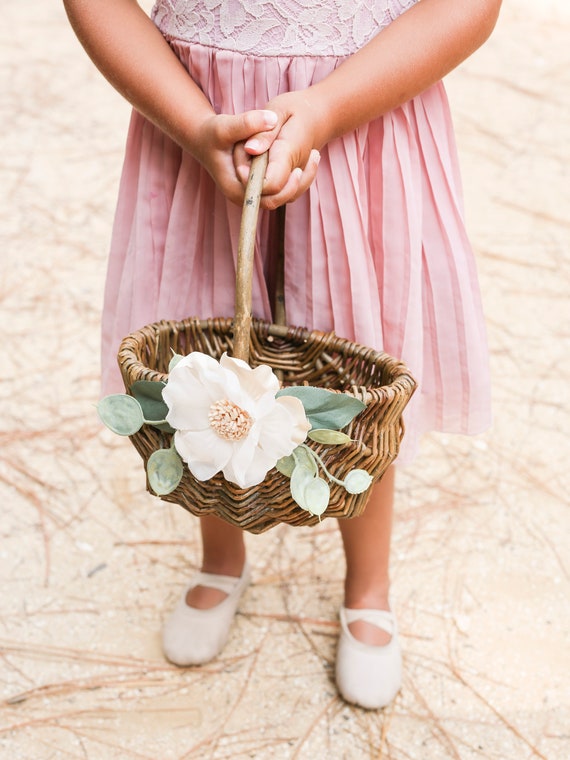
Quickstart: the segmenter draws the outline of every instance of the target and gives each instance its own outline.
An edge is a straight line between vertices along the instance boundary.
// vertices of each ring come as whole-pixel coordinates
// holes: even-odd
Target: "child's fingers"
[[[239,206],[243,205],[244,193],[244,187],[237,177],[224,176],[217,179],[218,186],[226,197],[233,203]]]
[[[269,153],[269,160],[264,181],[264,195],[271,196],[281,195],[285,189],[287,183],[291,182],[291,176],[296,167],[304,168],[298,155],[298,151],[293,150],[289,141],[282,139],[277,139],[273,145]]]
[[[319,151],[315,149],[312,149],[308,160],[302,175],[299,187],[299,194],[304,193],[314,181],[320,161],[321,155]]]
[[[247,154],[252,156],[259,155],[269,150],[278,134],[278,129],[274,128],[256,134],[250,137],[244,144],[244,148]]]
[[[247,183],[250,169],[252,156],[245,151],[244,142],[234,144],[233,155],[233,161],[237,177],[244,187]]]
[[[274,209],[286,203],[294,201],[307,190],[312,183],[315,177],[320,159],[320,153],[313,149],[310,155],[304,170],[297,166],[290,174],[285,184],[279,192],[271,195],[263,195],[261,201],[261,207],[268,209]]]
[[[211,157],[212,160],[205,166],[219,188],[226,197],[234,203],[241,206],[243,202],[245,185],[241,181],[237,173],[231,152],[216,151]]]
[[[229,146],[238,142],[242,142],[247,140],[254,135],[262,134],[268,130],[272,130],[276,127],[278,118],[275,112],[268,110],[253,110],[234,115],[223,114],[216,117],[215,128],[215,134],[218,145]]]
[[[269,161],[265,176],[264,195],[275,195],[281,193],[292,172],[297,167],[311,171],[311,165],[319,151],[314,151],[311,141],[293,121],[289,120],[281,129],[278,137],[273,144],[269,152]]]

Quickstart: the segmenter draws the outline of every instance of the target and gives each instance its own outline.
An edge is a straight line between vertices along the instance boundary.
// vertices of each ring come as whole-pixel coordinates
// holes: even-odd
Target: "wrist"
[[[202,162],[207,149],[207,128],[209,123],[215,116],[215,112],[207,100],[188,111],[179,111],[175,118],[171,119],[169,123],[162,127],[167,134],[188,153],[198,160]]]
[[[313,122],[314,146],[319,151],[329,142],[342,134],[337,122],[337,116],[338,110],[335,102],[334,95],[330,92],[325,79],[311,86],[308,91],[310,95],[309,99]]]

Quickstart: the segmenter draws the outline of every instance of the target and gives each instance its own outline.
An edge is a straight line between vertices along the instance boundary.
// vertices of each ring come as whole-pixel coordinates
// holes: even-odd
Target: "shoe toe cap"
[[[402,671],[401,654],[397,640],[393,639],[389,644],[383,647],[374,647],[365,645],[342,634],[338,646],[336,670],[336,679],[339,692],[346,701],[367,709],[379,709],[389,704],[394,698],[401,687]]]
[[[226,643],[233,617],[233,610],[196,610],[180,603],[164,624],[162,632],[162,646],[163,652],[167,659],[174,664],[181,666],[197,665],[206,663],[218,655]]]

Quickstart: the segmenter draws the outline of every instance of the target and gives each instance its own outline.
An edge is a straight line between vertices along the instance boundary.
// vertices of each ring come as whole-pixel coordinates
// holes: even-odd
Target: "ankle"
[[[242,556],[220,557],[209,557],[204,559],[201,571],[205,573],[216,575],[235,577],[237,581],[242,576],[245,565],[245,552]],[[206,585],[197,585],[190,588],[185,597],[187,605],[198,609],[208,609],[217,606],[227,597],[227,593],[216,588],[208,586],[206,581]]]
[[[374,582],[355,582],[347,576],[345,584],[345,593],[344,606],[350,609],[367,609],[390,610],[389,598],[390,584],[388,579],[384,579]]]
[[[202,539],[203,559],[201,568],[203,572],[220,575],[240,576],[244,565],[246,550],[243,530],[223,521],[219,518],[212,516],[207,516],[200,519]]]
[[[352,586],[348,583],[345,592],[345,608],[354,610],[363,609],[382,610],[391,611],[389,600],[389,581],[385,581],[369,586]],[[348,629],[354,638],[363,643],[372,646],[385,646],[390,643],[392,636],[384,630],[362,620],[356,620],[348,625]]]
[[[222,554],[204,552],[201,570],[202,572],[220,575],[225,575],[238,577],[242,574],[246,558],[245,547],[240,548],[242,549]]]

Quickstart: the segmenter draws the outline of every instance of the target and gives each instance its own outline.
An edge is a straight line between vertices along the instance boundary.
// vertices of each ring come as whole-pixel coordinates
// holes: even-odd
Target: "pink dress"
[[[420,386],[406,412],[406,433],[399,461],[405,463],[413,457],[420,434],[432,430],[463,433],[479,433],[490,424],[490,388],[486,337],[473,254],[465,232],[458,162],[449,110],[442,83],[436,85],[401,107],[325,146],[316,178],[308,192],[287,207],[285,243],[286,269],[285,293],[288,324],[334,331],[340,336],[382,350],[406,362]],[[232,315],[237,237],[241,210],[224,198],[200,164],[135,111],[130,127],[110,255],[103,320],[103,392],[123,390],[115,359],[118,346],[124,335],[155,320]],[[316,83],[418,0],[157,0],[151,17],[218,112],[231,113],[262,107],[276,94]],[[271,263],[267,215],[261,215],[253,291],[254,315],[271,320],[268,279]]]

